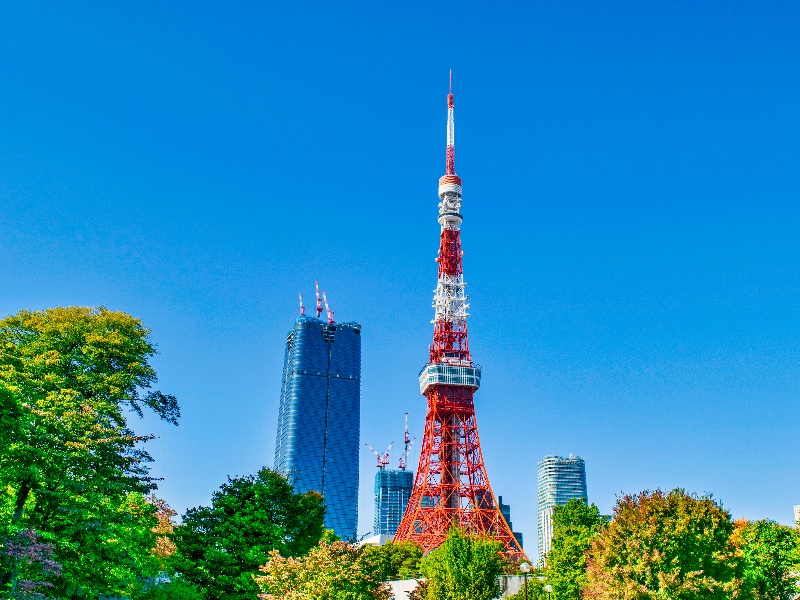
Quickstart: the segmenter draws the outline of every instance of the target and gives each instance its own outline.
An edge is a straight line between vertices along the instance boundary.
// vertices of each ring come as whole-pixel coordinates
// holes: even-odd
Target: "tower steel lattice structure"
[[[446,172],[439,180],[438,195],[440,200],[438,221],[441,226],[437,286],[433,296],[434,330],[428,362],[420,373],[420,390],[427,400],[427,412],[418,471],[406,511],[394,537],[395,541],[412,540],[420,544],[426,553],[438,547],[445,539],[450,528],[456,526],[468,532],[493,536],[504,544],[506,554],[523,559],[525,554],[499,509],[498,502],[491,489],[480,445],[473,396],[480,385],[481,367],[473,362],[469,351],[467,327],[468,307],[463,271],[460,233],[462,193],[462,181],[455,171],[454,106],[451,71],[448,101]]]

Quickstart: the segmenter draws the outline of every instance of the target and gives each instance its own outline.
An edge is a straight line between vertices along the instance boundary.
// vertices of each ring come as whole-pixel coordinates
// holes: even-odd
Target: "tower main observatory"
[[[460,234],[462,194],[462,181],[455,171],[454,120],[454,101],[451,73],[447,127],[446,172],[439,180],[438,195],[440,200],[438,221],[441,227],[438,262],[438,280],[433,302],[435,312],[433,341],[429,349],[429,361],[419,374],[420,390],[427,400],[427,412],[419,464],[413,490],[406,510],[393,541],[412,540],[421,545],[426,553],[440,545],[445,539],[450,528],[456,526],[468,532],[493,536],[504,544],[506,554],[525,559],[525,555],[500,511],[488,479],[479,440],[473,397],[480,384],[481,368],[473,362],[469,351],[467,328],[468,307],[463,272]]]

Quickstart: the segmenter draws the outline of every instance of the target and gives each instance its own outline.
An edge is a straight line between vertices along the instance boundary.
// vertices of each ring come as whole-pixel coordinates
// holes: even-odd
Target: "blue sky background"
[[[792,504],[800,504],[798,415],[800,303],[800,4],[793,2],[558,2],[528,3],[119,3],[4,3],[0,14],[0,314],[71,304],[104,305],[137,315],[153,330],[162,389],[179,396],[184,416],[177,429],[146,419],[139,428],[161,435],[151,446],[162,495],[179,511],[205,502],[225,478],[272,464],[284,341],[297,312],[298,290],[310,301],[318,278],[339,318],[363,323],[362,441],[381,447],[401,439],[405,410],[419,438],[426,409],[416,381],[430,342],[438,238],[436,184],[444,170],[447,73],[453,67],[456,108],[457,172],[464,178],[464,262],[471,300],[470,337],[474,358],[484,366],[483,385],[476,398],[482,445],[494,491],[511,504],[514,524],[535,552],[536,460],[549,453],[585,456],[590,498],[608,513],[618,493],[677,486],[715,494],[734,515],[790,522]],[[360,532],[371,530],[373,456],[362,448]]]

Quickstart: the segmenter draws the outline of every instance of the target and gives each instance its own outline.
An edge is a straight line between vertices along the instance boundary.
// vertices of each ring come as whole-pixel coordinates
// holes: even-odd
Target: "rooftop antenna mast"
[[[299,296],[300,310],[300,316],[304,316],[305,314],[305,308],[303,304],[302,294],[300,293],[297,295]]]
[[[330,311],[325,292],[323,289],[322,294],[329,325],[334,323],[334,313],[331,309]]]
[[[394,442],[391,442],[384,453],[381,453],[374,449],[369,443],[364,444],[373,452],[377,459],[377,468],[381,470],[385,470],[385,466],[389,464],[389,460],[388,458],[389,452]]]
[[[406,411],[405,416],[405,421],[404,444],[404,451],[403,455],[399,458],[399,467],[401,470],[405,470],[407,464],[408,454],[409,450],[413,444],[416,438],[411,439],[409,435],[408,424],[408,414]]]
[[[320,296],[319,286],[318,281],[315,282],[316,298],[316,318],[320,318],[322,311],[322,300]]]

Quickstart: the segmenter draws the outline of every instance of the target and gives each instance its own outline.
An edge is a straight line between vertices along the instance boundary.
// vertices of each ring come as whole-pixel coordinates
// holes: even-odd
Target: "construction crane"
[[[405,470],[407,465],[408,453],[416,438],[410,439],[408,427],[408,411],[405,414],[405,421],[404,444],[404,451],[403,455],[399,458],[399,466],[400,470]]]
[[[320,293],[318,281],[315,282],[316,298],[316,318],[320,318],[322,311],[322,300],[320,296]]]
[[[369,443],[364,444],[373,452],[377,459],[377,469],[384,470],[389,463],[388,455],[391,448],[394,442],[392,441],[383,454],[374,449]]]
[[[334,323],[334,313],[329,307],[326,295],[323,289],[322,294],[329,325]]]

